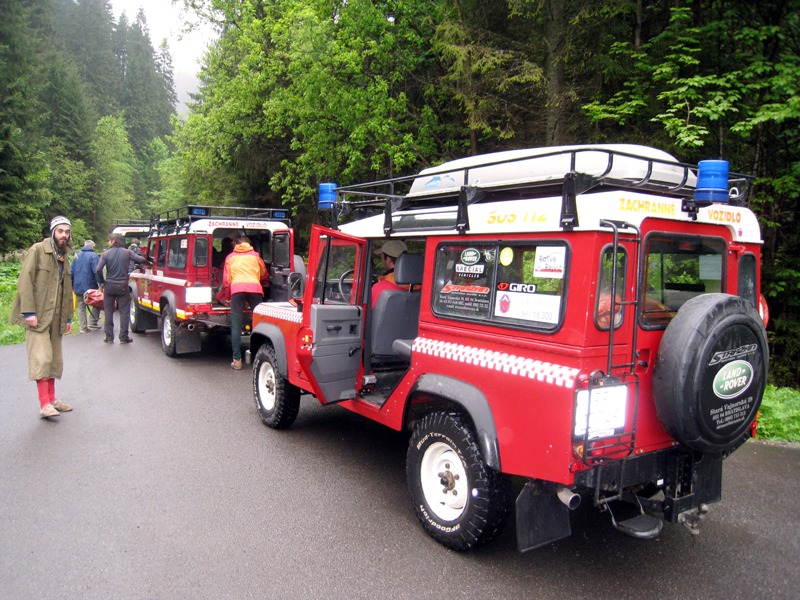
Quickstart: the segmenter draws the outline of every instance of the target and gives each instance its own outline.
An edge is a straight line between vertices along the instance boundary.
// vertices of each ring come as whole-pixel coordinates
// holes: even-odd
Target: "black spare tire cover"
[[[660,345],[654,370],[653,393],[658,417],[664,427],[678,442],[698,451],[725,451],[736,447],[749,436],[749,429],[759,409],[766,383],[768,364],[768,347],[766,331],[757,311],[748,300],[726,294],[704,294],[691,299],[682,306],[666,329]]]

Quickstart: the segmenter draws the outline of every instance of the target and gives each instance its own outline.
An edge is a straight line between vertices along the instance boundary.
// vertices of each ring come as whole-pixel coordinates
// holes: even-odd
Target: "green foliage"
[[[17,285],[21,264],[17,262],[0,262],[0,345],[5,345],[21,343],[25,341],[25,333],[24,329],[9,322],[10,313],[16,293]]]
[[[800,390],[788,388],[777,388],[769,384],[765,392],[760,409],[761,413],[758,424],[758,437],[764,439],[775,441],[800,442]]]

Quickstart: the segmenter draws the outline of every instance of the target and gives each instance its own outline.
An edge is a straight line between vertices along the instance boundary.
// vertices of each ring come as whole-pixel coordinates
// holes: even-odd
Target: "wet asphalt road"
[[[39,420],[34,384],[27,381],[24,346],[0,346],[3,385],[0,406],[0,598],[553,598],[707,598],[800,598],[800,449],[748,443],[726,462],[722,502],[713,506],[696,539],[680,526],[667,526],[657,540],[643,542],[626,537],[612,529],[608,517],[582,507],[574,513],[572,537],[523,555],[516,552],[513,518],[500,538],[480,551],[459,555],[435,543],[419,527],[406,494],[404,461],[407,438],[336,407],[322,408],[306,397],[294,428],[280,433],[261,425],[252,401],[250,371],[233,372],[226,344],[208,340],[203,354],[173,359],[162,354],[157,333],[135,336],[134,344],[106,346],[100,332],[65,339],[66,371],[57,385],[58,396],[76,407],[53,423]]]

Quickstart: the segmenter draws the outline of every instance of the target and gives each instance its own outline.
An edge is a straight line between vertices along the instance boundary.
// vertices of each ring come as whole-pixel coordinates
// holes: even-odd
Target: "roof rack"
[[[216,218],[241,219],[260,221],[279,221],[291,227],[290,210],[282,208],[261,208],[239,207],[195,205],[187,205],[174,209],[168,210],[153,216],[149,222],[151,232],[156,231],[163,233],[168,230],[178,232],[182,230],[188,230],[192,223],[201,219]]]
[[[143,219],[138,220],[136,219],[114,219],[112,222],[112,228],[119,227],[150,227],[150,221]]]
[[[650,192],[684,199],[682,209],[695,218],[699,208],[710,203],[694,201],[698,169],[697,165],[682,163],[663,151],[643,146],[619,144],[590,146],[567,146],[503,152],[461,159],[423,170],[418,174],[336,188],[337,202],[334,208],[334,224],[342,215],[353,214],[357,219],[382,210],[385,215],[384,230],[387,235],[393,232],[392,214],[406,209],[451,206],[457,206],[456,228],[461,234],[469,230],[468,208],[470,204],[562,196],[561,227],[568,231],[578,225],[576,197],[587,192],[614,189]],[[728,202],[743,206],[750,192],[751,177],[731,172],[728,181]]]

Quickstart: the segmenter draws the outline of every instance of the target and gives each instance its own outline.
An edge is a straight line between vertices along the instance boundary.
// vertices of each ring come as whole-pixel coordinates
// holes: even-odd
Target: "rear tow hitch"
[[[678,515],[677,522],[686,527],[693,536],[699,535],[700,531],[699,526],[701,521],[708,511],[708,507],[705,503],[701,503],[699,506],[689,511],[684,512]]]

